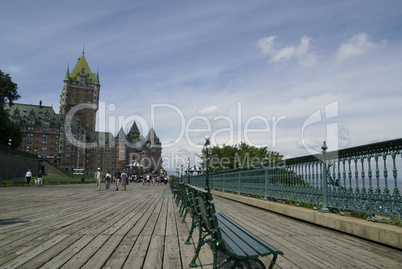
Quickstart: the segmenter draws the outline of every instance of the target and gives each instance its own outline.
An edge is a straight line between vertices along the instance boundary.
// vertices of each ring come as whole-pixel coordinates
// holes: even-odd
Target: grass
[[[65,179],[71,181],[71,178],[67,177],[61,177],[47,176],[46,174],[43,178],[44,182],[45,185],[49,185],[49,179],[54,179],[56,183],[57,184],[61,184],[60,181],[61,179]],[[88,181],[93,180],[93,175],[73,175],[73,177],[72,178],[74,183],[81,183],[81,179],[84,178],[86,179],[86,183],[88,183]],[[12,179],[3,179],[2,183],[4,183],[0,186],[15,186],[13,183]],[[29,185],[32,186],[34,186],[34,178],[32,178]]]

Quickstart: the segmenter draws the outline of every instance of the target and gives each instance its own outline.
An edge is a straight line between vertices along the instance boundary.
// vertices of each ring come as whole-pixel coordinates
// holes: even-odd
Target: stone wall
[[[33,175],[36,175],[41,168],[39,159],[37,156],[23,152],[1,145],[0,146],[0,178],[5,179],[20,177],[24,177],[26,172],[30,169]]]

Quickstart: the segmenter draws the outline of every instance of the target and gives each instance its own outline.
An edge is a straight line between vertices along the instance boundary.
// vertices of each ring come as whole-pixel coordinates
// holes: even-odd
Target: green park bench
[[[4,185],[5,187],[7,184],[7,183],[2,181],[4,180],[1,178],[0,179],[0,186]]]
[[[173,194],[174,199],[176,200],[177,198],[177,181],[171,181],[170,184],[170,188]]]
[[[48,178],[47,181],[48,184],[56,184],[57,183],[55,179],[53,178]]]
[[[181,198],[182,204],[189,206],[189,211],[193,216],[191,234],[194,226],[198,226],[199,231],[198,242],[194,257],[189,265],[191,267],[197,267],[196,260],[200,252],[201,248],[205,243],[209,243],[212,249],[213,257],[213,269],[220,268],[229,263],[233,262],[233,267],[242,265],[253,269],[252,263],[256,263],[262,268],[266,268],[260,257],[273,255],[270,263],[269,268],[273,268],[277,259],[278,255],[285,255],[281,251],[259,238],[224,214],[216,212],[211,193],[207,191],[190,186],[188,186],[183,194],[190,199]],[[218,252],[224,254],[225,258],[218,264]],[[185,243],[189,245],[189,240],[191,233]]]
[[[63,178],[60,178],[59,181],[60,184],[67,184],[68,183],[67,179]]]
[[[20,185],[23,185],[27,184],[26,179],[23,177],[17,177],[12,179],[13,183],[13,185],[18,185],[16,186]]]

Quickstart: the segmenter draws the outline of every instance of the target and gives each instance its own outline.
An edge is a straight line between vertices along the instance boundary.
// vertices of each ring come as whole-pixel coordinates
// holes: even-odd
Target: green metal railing
[[[402,169],[402,139],[398,139],[321,154],[312,155],[289,159],[273,163],[265,163],[258,166],[248,167],[240,169],[209,174],[210,189],[246,195],[260,196],[264,199],[275,200],[286,200],[322,206],[322,211],[327,211],[335,209],[339,212],[346,211],[355,211],[401,217],[402,211],[402,200],[398,185],[402,184],[402,180],[397,178],[397,171]],[[191,176],[191,184],[200,187],[205,187],[205,175]],[[186,181],[187,177],[181,180]]]

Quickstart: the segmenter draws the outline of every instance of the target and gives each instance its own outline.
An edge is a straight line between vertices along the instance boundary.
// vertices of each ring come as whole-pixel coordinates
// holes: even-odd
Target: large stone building
[[[60,97],[60,109],[58,115],[51,106],[43,106],[40,100],[39,105],[15,104],[11,107],[7,104],[5,108],[13,122],[19,124],[22,132],[22,141],[18,150],[29,152],[49,161],[61,168],[71,172],[75,169],[83,169],[87,173],[94,173],[98,167],[103,171],[116,171],[125,168],[134,173],[149,173],[160,174],[162,170],[162,145],[153,128],[152,127],[144,138],[141,134],[135,121],[127,135],[122,128],[116,136],[108,132],[101,132],[95,131],[96,121],[96,114],[99,105],[100,89],[99,77],[98,73],[92,73],[83,52],[71,74],[68,66],[63,82],[63,86]]]

